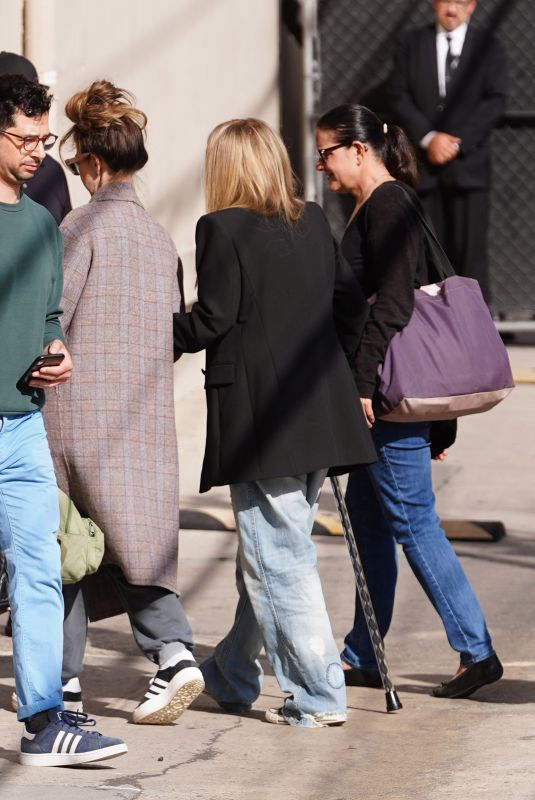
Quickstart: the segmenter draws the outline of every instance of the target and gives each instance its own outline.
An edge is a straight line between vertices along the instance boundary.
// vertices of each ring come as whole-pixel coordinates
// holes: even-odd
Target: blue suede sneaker
[[[36,766],[66,766],[93,762],[113,758],[127,752],[128,748],[121,739],[106,737],[95,731],[83,731],[80,726],[84,725],[95,726],[95,720],[89,718],[87,714],[51,709],[48,713],[49,724],[38,733],[34,734],[25,729],[21,740],[20,761],[23,765]]]

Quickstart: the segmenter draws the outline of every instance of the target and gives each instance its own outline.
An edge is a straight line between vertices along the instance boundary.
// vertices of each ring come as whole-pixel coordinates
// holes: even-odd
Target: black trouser
[[[438,185],[436,189],[421,193],[420,198],[427,214],[431,220],[438,236],[457,274],[477,280],[487,303],[491,300],[487,253],[487,236],[489,217],[489,190],[462,190]]]

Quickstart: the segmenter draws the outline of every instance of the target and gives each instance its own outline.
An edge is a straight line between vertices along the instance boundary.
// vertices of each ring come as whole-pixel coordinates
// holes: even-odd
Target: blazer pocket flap
[[[206,371],[205,376],[205,388],[223,386],[233,384],[235,380],[235,366],[231,363],[212,364]]]

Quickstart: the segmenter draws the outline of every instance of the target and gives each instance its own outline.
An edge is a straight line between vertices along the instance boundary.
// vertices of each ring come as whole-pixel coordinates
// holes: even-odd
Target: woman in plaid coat
[[[106,555],[97,574],[65,588],[64,699],[80,706],[81,692],[78,677],[82,669],[88,618],[97,619],[127,610],[135,639],[142,652],[160,668],[132,718],[139,723],[168,723],[177,717],[203,688],[202,676],[192,655],[192,633],[177,595],[177,566],[179,522],[178,465],[173,396],[173,354],[172,313],[180,307],[180,262],[170,236],[144,209],[133,186],[133,176],[148,160],[144,144],[145,114],[132,106],[129,95],[106,81],[97,81],[67,102],[66,113],[73,125],[62,141],[74,145],[76,154],[66,162],[92,195],[90,203],[70,213],[62,224],[65,245],[64,328],[77,373],[66,391],[57,392],[47,407],[46,423],[59,486],[70,496],[81,513],[92,518],[105,531]]]

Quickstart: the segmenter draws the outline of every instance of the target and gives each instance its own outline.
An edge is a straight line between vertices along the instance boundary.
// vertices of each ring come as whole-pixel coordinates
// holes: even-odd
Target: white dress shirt
[[[448,48],[447,36],[451,37],[451,53],[454,58],[459,58],[461,54],[465,39],[469,23],[465,22],[449,33],[443,26],[437,24],[436,41],[436,50],[438,74],[438,84],[439,94],[442,99],[446,96],[446,82],[445,75],[446,59]],[[420,146],[425,149],[436,133],[436,131],[430,131],[420,140]]]

